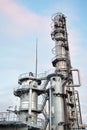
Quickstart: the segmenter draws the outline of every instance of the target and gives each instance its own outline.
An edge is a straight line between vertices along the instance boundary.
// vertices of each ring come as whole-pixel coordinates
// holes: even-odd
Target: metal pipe
[[[37,55],[38,51],[37,48],[38,50],[38,39],[36,39],[36,64],[35,71],[35,75],[37,78],[37,73],[38,69],[37,71],[38,67],[38,53]]]
[[[29,115],[31,115],[31,111],[32,103],[32,89],[30,87],[29,98]]]
[[[78,80],[78,84],[71,84],[70,87],[80,87],[81,85],[80,73],[78,69],[70,69],[71,72],[77,72]]]
[[[36,111],[37,109],[37,99],[38,101],[37,97],[37,93],[36,92],[32,92],[32,103],[31,107],[32,105],[32,110]],[[36,124],[37,122],[37,113],[32,111],[32,123]]]
[[[49,130],[51,130],[51,121],[52,123],[51,118],[52,118],[51,111],[51,88],[49,88]]]

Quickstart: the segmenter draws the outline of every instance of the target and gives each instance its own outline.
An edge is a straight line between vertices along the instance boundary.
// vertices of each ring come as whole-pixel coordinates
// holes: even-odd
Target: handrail
[[[0,121],[18,121],[18,118],[16,114],[10,111],[8,112],[0,112]]]
[[[54,18],[60,15],[65,15],[59,12],[57,13],[55,13],[51,18],[53,22],[54,20]]]
[[[34,76],[29,76],[29,73],[23,73],[19,75],[18,79],[20,80],[22,78],[29,78],[30,77],[35,78],[35,74]],[[48,70],[43,73],[38,74],[37,77],[38,78],[39,78],[42,77],[40,78],[47,76],[48,73],[49,75],[49,71],[50,72],[54,69],[50,69]]]

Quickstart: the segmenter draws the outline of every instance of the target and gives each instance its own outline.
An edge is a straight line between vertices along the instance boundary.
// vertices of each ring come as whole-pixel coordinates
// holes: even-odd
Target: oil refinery
[[[79,94],[76,88],[81,86],[80,78],[80,74],[78,69],[74,69],[71,64],[70,54],[69,49],[68,36],[66,24],[66,18],[64,14],[60,13],[56,13],[56,14],[52,16],[52,20],[51,29],[52,27],[51,37],[54,42],[54,47],[52,50],[52,54],[53,52],[54,56],[52,60],[52,66],[54,67],[54,71],[42,75],[35,73],[37,74],[35,74],[31,72],[19,75],[18,82],[19,85],[13,92],[15,96],[19,97],[20,101],[20,103],[19,107],[15,106],[14,110],[8,109],[7,112],[0,113],[0,130],[79,130],[86,129],[87,125],[83,124],[80,103]],[[75,80],[74,75],[75,73],[77,80],[75,83],[74,78]]]

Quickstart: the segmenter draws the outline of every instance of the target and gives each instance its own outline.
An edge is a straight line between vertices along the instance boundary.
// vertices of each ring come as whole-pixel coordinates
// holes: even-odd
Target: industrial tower
[[[20,75],[18,80],[19,86],[19,87],[14,90],[14,95],[19,97],[20,99],[20,104],[19,109],[17,108],[16,107],[14,111],[9,110],[10,115],[12,111],[16,116],[17,120],[12,121],[12,119],[9,114],[9,116],[3,116],[3,112],[1,117],[0,115],[0,130],[80,130],[85,129],[85,127],[82,122],[81,110],[80,108],[79,95],[77,90],[75,90],[75,87],[79,87],[81,85],[80,80],[79,70],[77,69],[73,69],[71,65],[71,64],[68,41],[68,35],[66,25],[66,17],[61,13],[56,13],[52,18],[52,28],[51,37],[55,44],[55,46],[52,50],[53,54],[55,55],[53,59],[52,60],[52,64],[55,70],[51,73],[47,73],[46,75],[37,75],[37,76],[31,72],[23,74]],[[78,74],[77,75],[78,82],[75,84],[73,76],[74,73]],[[10,117],[10,121],[9,119],[8,117]]]

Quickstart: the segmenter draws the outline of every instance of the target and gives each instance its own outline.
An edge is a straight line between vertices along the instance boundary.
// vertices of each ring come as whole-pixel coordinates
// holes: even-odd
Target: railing
[[[53,22],[55,18],[58,19],[59,19],[59,15],[63,15],[63,16],[65,15],[59,12],[57,13],[55,13],[54,16],[53,14],[51,18]]]
[[[18,121],[18,119],[17,115],[12,112],[8,111],[10,112],[0,112],[0,121]]]
[[[30,126],[36,128],[41,128],[39,129],[44,130],[45,124],[45,120],[41,118],[37,118],[37,123],[31,122],[32,121],[28,122],[29,127]],[[25,121],[25,123],[26,123],[26,122]]]
[[[62,59],[60,58],[68,59],[65,54],[58,54],[60,55],[56,55],[56,56],[52,58],[52,61],[56,59]]]
[[[29,85],[20,85],[14,88],[14,92],[15,91],[18,89],[22,89],[25,88],[23,89],[27,88],[25,89],[29,88]]]
[[[18,116],[12,112],[0,112],[0,122],[11,121],[19,121]],[[30,122],[29,123],[32,127],[32,125],[36,126],[35,125],[38,127],[44,128],[45,124],[45,120],[41,118],[37,118],[37,124],[34,124]],[[25,123],[26,123],[26,122],[25,121]]]
[[[30,73],[22,73],[24,74],[20,74],[18,78],[19,79],[26,77],[30,77],[29,74]]]
[[[46,76],[50,73],[53,72],[53,69],[49,69],[51,70],[48,70],[43,73],[38,74],[37,77],[38,78],[42,78]],[[29,78],[30,77],[35,78],[35,74],[32,75],[34,76],[30,76],[29,73],[22,73],[24,74],[20,74],[18,78],[19,80],[23,78]]]

